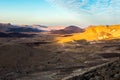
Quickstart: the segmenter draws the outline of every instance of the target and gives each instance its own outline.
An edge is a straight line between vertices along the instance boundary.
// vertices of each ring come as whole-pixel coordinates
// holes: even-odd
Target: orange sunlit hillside
[[[85,32],[81,33],[75,33],[71,35],[73,36],[63,37],[58,37],[56,38],[58,42],[58,43],[62,43],[69,42],[76,40],[80,40],[84,39],[88,41],[92,41],[96,40],[94,41],[101,40],[116,39],[120,39],[120,25],[113,25],[107,26],[102,25],[98,26],[92,26],[85,29]]]

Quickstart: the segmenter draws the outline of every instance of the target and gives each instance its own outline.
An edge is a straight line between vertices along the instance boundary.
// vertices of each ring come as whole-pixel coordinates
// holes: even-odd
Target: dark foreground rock
[[[120,80],[120,60],[117,60],[112,62],[106,63],[104,64],[92,69],[91,70],[80,75],[77,74],[77,76],[73,75],[75,76],[70,76],[67,78],[62,79],[65,80]]]

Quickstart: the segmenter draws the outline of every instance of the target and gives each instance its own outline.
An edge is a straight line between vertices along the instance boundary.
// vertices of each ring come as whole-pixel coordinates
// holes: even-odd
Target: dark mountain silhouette
[[[9,23],[0,23],[0,31],[3,32],[16,32],[14,33],[19,32],[41,32],[46,31],[43,29],[48,27],[47,26],[37,25],[13,25]]]
[[[65,28],[64,29],[51,31],[51,33],[56,34],[67,34],[76,33],[83,32],[85,30],[81,28],[76,26],[69,26]]]

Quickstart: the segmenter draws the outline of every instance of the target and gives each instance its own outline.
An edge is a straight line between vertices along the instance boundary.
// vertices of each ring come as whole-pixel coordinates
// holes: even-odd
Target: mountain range
[[[71,25],[73,26],[64,27],[66,26],[50,26],[36,25],[13,25],[10,23],[0,23],[0,32],[11,32],[15,33],[19,32],[17,33],[22,32],[44,32],[49,31],[54,34],[66,34],[75,33],[82,32],[85,31],[81,28],[76,26]]]
[[[46,30],[42,29],[43,28],[48,28],[45,26],[37,25],[37,27],[33,27],[33,25],[13,25],[9,23],[0,23],[0,32],[42,32]],[[38,27],[39,27],[39,28],[38,29]]]
[[[10,23],[0,23],[0,31],[4,32],[8,31],[6,32],[17,32],[15,31],[22,32],[39,32],[48,31],[57,30],[65,28],[64,26],[50,26],[36,25],[13,25]]]

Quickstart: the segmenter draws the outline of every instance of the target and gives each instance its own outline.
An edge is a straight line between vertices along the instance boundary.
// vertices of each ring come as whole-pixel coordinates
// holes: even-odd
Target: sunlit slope
[[[63,37],[58,37],[55,39],[59,42],[57,43],[61,43],[70,42],[75,40],[79,40],[86,39],[84,40],[90,41],[97,40],[95,41],[99,40],[103,40],[116,39],[120,39],[120,25],[113,25],[107,26],[101,25],[99,26],[93,26],[86,28],[85,32],[81,33],[76,33],[71,35],[73,36]]]

